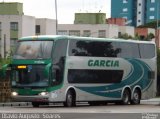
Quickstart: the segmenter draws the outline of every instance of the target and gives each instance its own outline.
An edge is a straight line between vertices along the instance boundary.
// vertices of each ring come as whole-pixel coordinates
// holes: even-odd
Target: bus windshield
[[[44,74],[44,69],[46,65],[28,65],[26,69],[21,69],[15,68],[12,73],[12,86],[15,87],[47,87],[48,85],[49,80]]]
[[[14,54],[13,58],[16,59],[49,59],[51,57],[51,53],[53,44],[53,41],[20,41],[19,43],[18,41],[18,46],[15,53]]]

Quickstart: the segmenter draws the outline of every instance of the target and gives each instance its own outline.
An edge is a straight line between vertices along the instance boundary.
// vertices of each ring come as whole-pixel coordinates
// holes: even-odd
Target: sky
[[[85,13],[90,12],[97,12],[106,13],[106,17],[109,18],[110,16],[110,12],[111,0],[57,0],[57,15],[58,23],[61,24],[73,24],[74,22],[74,14],[78,12],[78,13],[81,12]],[[18,2],[23,3],[23,10],[25,15],[34,16],[37,18],[49,18],[54,19],[56,18],[55,11],[55,0],[0,0],[0,2]]]

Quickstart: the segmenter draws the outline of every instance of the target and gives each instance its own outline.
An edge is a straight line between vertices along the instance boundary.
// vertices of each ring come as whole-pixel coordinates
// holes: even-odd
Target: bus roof
[[[140,43],[155,44],[155,42],[153,41],[142,41],[129,39],[129,40],[122,39],[116,38],[118,39],[112,38],[102,38],[88,37],[71,36],[63,35],[39,35],[37,36],[29,36],[20,38],[19,41],[28,40],[53,40],[66,39],[85,40],[100,41],[110,41],[121,42],[125,42]]]

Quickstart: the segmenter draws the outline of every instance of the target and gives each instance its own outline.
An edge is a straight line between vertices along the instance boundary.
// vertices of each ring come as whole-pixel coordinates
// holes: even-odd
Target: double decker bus
[[[20,38],[14,54],[12,62],[10,66],[11,70],[12,99],[16,101],[32,102],[33,107],[37,107],[44,104],[62,102],[65,106],[69,107],[76,106],[76,102],[87,102],[91,105],[95,105],[102,104],[109,102],[114,102],[124,104],[140,104],[140,100],[155,97],[156,93],[156,79],[157,74],[156,59],[156,47],[154,42],[146,41],[139,41],[118,39],[102,38],[83,37],[65,36],[47,36],[32,36]]]

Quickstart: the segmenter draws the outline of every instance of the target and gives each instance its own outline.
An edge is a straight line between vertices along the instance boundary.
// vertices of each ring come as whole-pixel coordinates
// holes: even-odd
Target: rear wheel
[[[64,102],[64,106],[68,107],[72,107],[76,106],[75,96],[73,92],[74,91],[69,90],[67,93],[66,97],[66,101]]]
[[[133,92],[133,97],[131,101],[131,104],[136,105],[136,104],[140,104],[141,94],[139,90],[138,89],[134,89],[136,90]]]
[[[126,105],[130,103],[131,96],[130,93],[128,89],[125,89],[123,93],[121,104]]]

